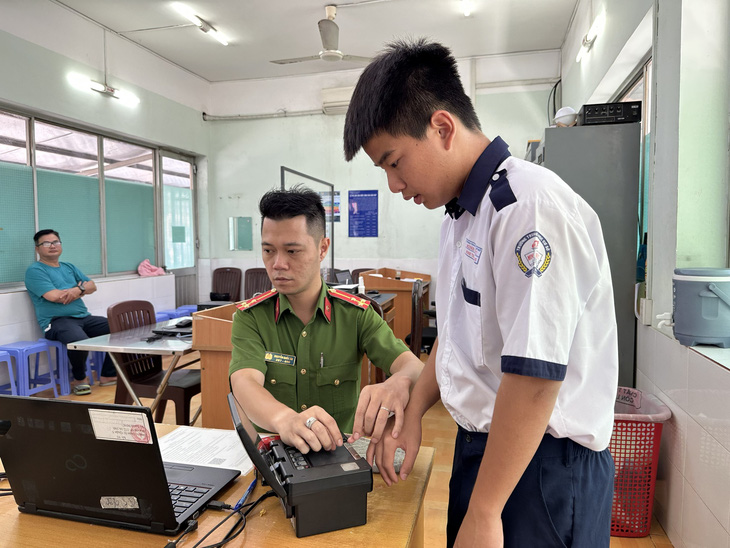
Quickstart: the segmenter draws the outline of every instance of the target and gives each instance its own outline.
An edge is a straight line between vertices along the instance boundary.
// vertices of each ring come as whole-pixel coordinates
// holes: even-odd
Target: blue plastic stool
[[[194,312],[197,312],[197,305],[184,305],[177,307],[178,312],[179,311],[183,311],[185,312],[184,316],[190,315]]]
[[[58,341],[42,338],[37,341],[47,343],[49,349],[55,350],[55,368],[61,395],[70,395],[70,389],[69,364],[65,345]],[[35,374],[38,378],[38,362],[36,362],[36,369]],[[52,371],[51,367],[51,363],[49,360],[49,370]]]
[[[106,353],[101,351],[89,351],[86,363],[86,371],[89,381],[89,385],[94,385],[93,372],[96,372],[97,378],[100,381],[103,364],[105,359]]]
[[[173,319],[188,315],[186,312],[178,310],[162,310],[158,312],[169,316],[169,319]]]
[[[10,355],[7,351],[0,351],[0,364],[5,363],[7,366],[9,378],[9,384],[0,385],[0,393],[9,393],[12,395],[17,395],[18,393]]]
[[[0,346],[0,350],[6,351],[14,358],[17,370],[18,384],[18,395],[27,396],[49,389],[53,389],[54,397],[58,397],[58,392],[56,388],[57,379],[54,374],[52,367],[50,347],[47,340],[42,340],[38,341],[23,341],[2,345]],[[36,363],[36,373],[40,355],[43,351],[48,355],[49,375],[37,376],[31,379],[30,372],[30,358],[35,355]]]
[[[155,317],[156,315],[156,322],[160,322],[170,320],[171,318],[168,314],[159,312],[156,312]]]

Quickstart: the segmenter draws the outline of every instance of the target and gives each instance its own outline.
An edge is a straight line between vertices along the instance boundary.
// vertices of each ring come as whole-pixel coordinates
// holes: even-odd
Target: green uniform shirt
[[[317,404],[333,417],[343,431],[351,433],[360,390],[360,378],[363,353],[367,354],[371,362],[388,373],[394,360],[408,349],[402,341],[396,338],[384,320],[369,306],[365,309],[335,296],[324,282],[315,313],[310,322],[305,326],[292,310],[287,297],[274,291],[247,301],[249,308],[237,311],[233,319],[232,336],[232,358],[229,373],[245,368],[257,369],[265,374],[264,385],[277,400],[298,412]]]

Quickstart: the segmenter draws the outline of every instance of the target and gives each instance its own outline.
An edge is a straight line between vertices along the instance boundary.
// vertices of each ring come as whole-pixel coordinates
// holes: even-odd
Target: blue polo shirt
[[[82,299],[77,299],[66,305],[49,301],[43,298],[43,294],[55,289],[62,290],[74,287],[81,281],[91,280],[76,267],[70,263],[60,262],[58,267],[53,267],[40,262],[35,262],[26,270],[25,279],[25,284],[32,301],[41,330],[44,331],[54,317],[69,317],[82,318],[90,315]]]

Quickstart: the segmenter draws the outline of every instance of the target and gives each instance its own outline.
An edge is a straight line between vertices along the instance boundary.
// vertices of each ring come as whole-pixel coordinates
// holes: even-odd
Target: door
[[[161,190],[162,194],[160,215],[162,222],[157,224],[162,232],[160,240],[163,244],[160,251],[160,264],[165,265],[168,271],[175,273],[175,306],[198,303],[197,272],[198,245],[195,201],[195,165],[192,158],[161,150],[160,155]]]

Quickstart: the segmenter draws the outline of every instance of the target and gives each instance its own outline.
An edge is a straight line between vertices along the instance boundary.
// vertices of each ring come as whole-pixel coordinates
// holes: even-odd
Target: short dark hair
[[[264,219],[268,218],[277,221],[290,219],[301,215],[305,216],[308,231],[316,240],[324,236],[326,232],[325,212],[320,195],[316,192],[302,185],[297,185],[287,189],[272,190],[264,194],[259,203],[259,208],[262,218],[262,228]]]
[[[344,149],[346,161],[350,161],[369,140],[381,132],[386,132],[394,136],[410,136],[417,139],[424,138],[432,114],[437,110],[445,110],[456,116],[468,129],[476,131],[482,129],[471,101],[465,92],[458,74],[456,61],[449,49],[443,45],[421,38],[414,41],[398,40],[391,43],[363,71],[354,90],[346,116],[344,134]]]
[[[56,237],[60,239],[60,235],[55,230],[51,229],[44,229],[39,231],[33,236],[33,237],[35,244],[38,245],[39,241],[40,238],[47,235],[52,234],[56,236]]]

